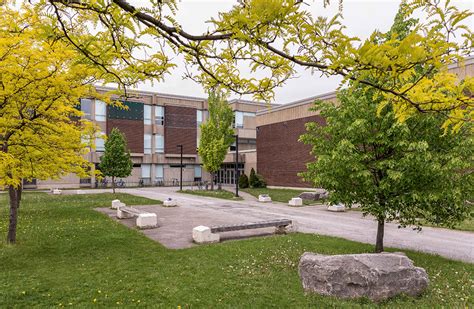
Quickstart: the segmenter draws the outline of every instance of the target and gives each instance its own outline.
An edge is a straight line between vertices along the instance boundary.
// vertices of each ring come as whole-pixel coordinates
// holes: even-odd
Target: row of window
[[[98,121],[106,121],[106,110],[107,110],[105,102],[98,100],[85,99],[81,99],[81,111],[83,112],[86,119]],[[234,111],[234,128],[244,128],[244,117],[255,117],[256,114],[252,112],[248,112]],[[164,106],[154,106],[155,122],[156,125],[164,125]],[[152,110],[153,106],[144,104],[143,117],[145,125],[150,125],[153,123],[152,114]],[[196,121],[198,126],[203,122],[204,118],[204,112],[208,111],[198,110],[196,112]],[[95,104],[95,112],[94,119],[92,119],[92,105]]]
[[[91,120],[100,121],[106,121],[106,117],[107,109],[106,103],[100,100],[85,99],[81,99],[81,110],[84,114],[84,118]],[[164,125],[164,120],[165,116],[164,111],[164,106],[154,106],[154,113],[155,115],[154,120],[156,125]],[[153,106],[144,104],[143,107],[143,118],[145,126],[153,124],[152,113]],[[196,120],[198,127],[203,121],[203,114],[204,114],[202,110],[196,110]],[[95,113],[93,118],[92,116],[92,106],[94,105]]]
[[[164,153],[164,136],[162,135],[156,134],[155,136],[154,134],[155,142],[155,153]],[[144,134],[144,154],[152,154],[152,141],[153,135],[151,134]]]
[[[158,180],[163,180],[164,178],[164,171],[165,165],[161,164],[155,164],[155,179]],[[141,178],[151,178],[151,171],[152,165],[150,164],[141,164]],[[202,176],[202,169],[200,165],[190,165],[194,167],[194,177],[197,178],[201,178]],[[190,167],[187,164],[186,167]]]

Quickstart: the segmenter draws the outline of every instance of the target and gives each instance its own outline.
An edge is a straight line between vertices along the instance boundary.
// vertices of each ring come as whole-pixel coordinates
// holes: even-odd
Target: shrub
[[[258,179],[256,175],[256,173],[254,169],[255,168],[252,168],[250,173],[249,182],[250,187],[255,187],[255,185],[258,181]]]
[[[242,173],[239,178],[239,187],[242,188],[248,188],[249,186],[249,180],[246,174],[244,173]]]
[[[262,175],[258,174],[256,174],[257,180],[256,185],[255,183],[255,188],[266,188],[267,186],[267,184]]]

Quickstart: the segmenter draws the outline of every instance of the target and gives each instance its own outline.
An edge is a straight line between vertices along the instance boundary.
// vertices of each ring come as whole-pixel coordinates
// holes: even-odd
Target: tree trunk
[[[375,252],[378,253],[383,252],[384,250],[383,240],[384,236],[384,218],[379,218],[378,221],[377,234],[376,239],[376,243]]]
[[[214,191],[214,183],[215,173],[211,173],[211,191]]]
[[[12,186],[9,186],[10,211],[9,224],[8,234],[7,239],[7,243],[13,244],[16,243],[17,220],[18,218],[18,210],[20,202],[21,196],[21,186],[20,188],[16,188]]]
[[[112,182],[113,194],[115,194],[115,176],[112,176]]]

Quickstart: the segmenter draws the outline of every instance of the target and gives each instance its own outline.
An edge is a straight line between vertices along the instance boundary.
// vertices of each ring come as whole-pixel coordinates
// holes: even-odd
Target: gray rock
[[[423,268],[415,267],[410,259],[404,255],[393,253],[339,255],[329,256],[310,253],[304,253],[300,259],[299,266],[299,274],[305,291],[342,298],[351,298],[367,297],[374,301],[380,301],[402,293],[413,296],[420,295],[427,287],[429,283],[428,275]]]
[[[319,200],[320,198],[320,193],[314,192],[302,192],[298,197],[304,200],[313,201]]]

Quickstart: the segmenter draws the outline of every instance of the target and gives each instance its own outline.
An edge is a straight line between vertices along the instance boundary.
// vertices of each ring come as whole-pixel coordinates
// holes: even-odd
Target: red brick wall
[[[197,140],[197,127],[196,110],[195,108],[172,106],[165,106],[165,125],[164,129],[165,137],[164,136],[165,144],[165,153],[179,153],[178,145],[183,145],[183,154],[196,154]]]
[[[144,125],[143,120],[112,119],[108,118],[107,121],[107,134],[111,134],[110,133],[113,127],[117,128],[125,135],[127,142],[128,147],[132,153],[144,153]]]
[[[257,132],[257,172],[264,177],[268,185],[277,186],[300,187],[310,187],[311,184],[302,182],[297,175],[298,173],[306,170],[306,163],[315,159],[310,153],[311,149],[311,145],[306,145],[298,141],[299,137],[306,132],[305,123],[310,122],[315,122],[324,123],[324,119],[319,116],[312,116],[299,119],[266,125],[258,127]]]

